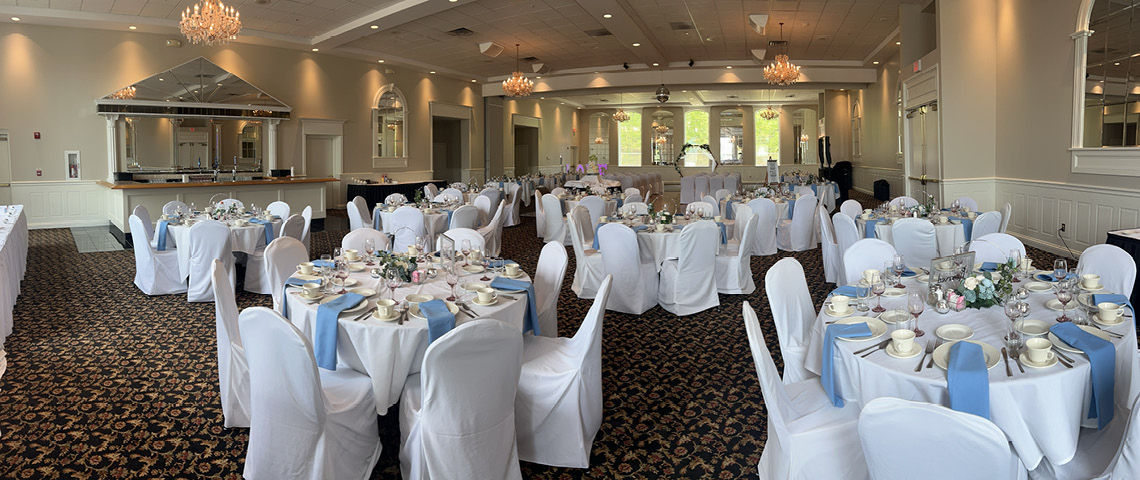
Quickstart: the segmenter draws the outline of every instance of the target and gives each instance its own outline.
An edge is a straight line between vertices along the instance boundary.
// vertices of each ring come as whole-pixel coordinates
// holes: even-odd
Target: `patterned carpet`
[[[146,297],[133,286],[133,254],[131,250],[80,254],[68,229],[31,231],[27,277],[16,309],[14,333],[7,339],[8,369],[0,383],[0,478],[239,478],[244,460],[248,429],[224,429],[218,401],[214,304],[188,304],[183,296]],[[824,282],[819,250],[751,259],[759,290],[748,296],[721,296],[721,307],[680,319],[657,307],[640,316],[607,312],[604,330],[603,365],[605,417],[593,447],[590,469],[563,469],[523,463],[524,477],[545,479],[680,478],[753,478],[766,437],[765,411],[740,314],[741,301],[748,300],[756,308],[779,365],[777,344],[762,280],[767,269],[783,256],[794,256],[805,266],[813,297],[820,303],[830,289]],[[533,273],[541,244],[535,233],[533,217],[523,217],[523,225],[504,230],[504,253]],[[382,456],[371,478],[399,479],[397,407],[381,420]],[[572,335],[591,304],[569,291],[574,262],[573,257],[559,302],[560,335]],[[340,242],[344,230],[313,233],[314,254],[327,253]],[[239,307],[270,306],[269,297],[240,292]],[[1045,265],[1052,256],[1030,248],[1034,261]]]

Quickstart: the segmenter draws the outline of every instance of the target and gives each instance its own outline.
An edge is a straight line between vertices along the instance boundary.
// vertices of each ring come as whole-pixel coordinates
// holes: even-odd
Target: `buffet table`
[[[28,246],[28,232],[27,219],[23,206],[0,206],[0,273],[0,322],[0,355],[3,351],[4,341],[13,330],[13,310],[20,292],[21,283],[26,269]],[[0,375],[5,370],[6,361],[0,356]]]
[[[378,204],[382,204],[387,196],[396,193],[402,194],[410,201],[414,200],[416,191],[421,191],[426,184],[433,184],[441,190],[446,188],[447,182],[443,180],[432,180],[421,182],[407,182],[364,184],[347,184],[347,201],[350,202],[357,196],[364,198],[370,212]]]

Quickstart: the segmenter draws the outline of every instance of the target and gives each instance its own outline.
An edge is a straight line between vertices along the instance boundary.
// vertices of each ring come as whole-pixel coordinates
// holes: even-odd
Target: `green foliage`
[[[619,154],[619,166],[641,166],[641,113],[626,111],[629,115],[629,120],[619,123],[618,130]]]
[[[779,117],[769,120],[762,119],[759,114],[762,110],[756,108],[755,123],[755,144],[756,165],[765,165],[769,157],[779,160]]]
[[[691,110],[684,113],[685,144],[702,145],[709,143],[709,115],[707,111],[701,110]],[[685,167],[703,167],[709,165],[709,161],[705,156],[698,155],[691,161],[687,159],[683,159]]]

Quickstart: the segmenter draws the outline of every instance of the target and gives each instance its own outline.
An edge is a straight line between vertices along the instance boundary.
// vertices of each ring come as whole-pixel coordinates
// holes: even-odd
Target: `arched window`
[[[742,163],[743,148],[744,140],[744,128],[743,111],[739,109],[727,109],[720,113],[719,139],[720,149],[720,155],[719,159],[722,164],[738,164]]]
[[[380,89],[373,104],[373,158],[401,158],[407,156],[406,151],[407,138],[406,127],[406,103],[403,95],[394,84],[388,84]]]
[[[629,119],[619,123],[618,130],[619,154],[619,166],[639,166],[642,164],[641,159],[641,120],[642,116],[640,112],[628,111]]]
[[[756,108],[754,114],[755,136],[755,164],[759,166],[765,166],[769,158],[779,161],[779,126],[780,120],[778,116],[770,119],[765,119],[761,114],[768,108]]]
[[[861,141],[862,137],[861,120],[861,107],[856,99],[853,104],[851,121],[852,129],[852,158],[857,159],[861,157]]]
[[[684,115],[685,143],[696,145],[703,145],[709,143],[709,115],[708,111],[702,110],[687,110]],[[685,157],[683,166],[690,167],[694,167],[709,166],[709,161],[706,155],[690,155]]]

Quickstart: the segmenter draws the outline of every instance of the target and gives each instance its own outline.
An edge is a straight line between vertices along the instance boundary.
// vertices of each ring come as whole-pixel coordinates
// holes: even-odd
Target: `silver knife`
[[[868,356],[881,350],[885,350],[889,342],[879,344],[879,348],[870,351],[861,355],[861,358],[865,358]]]
[[[852,353],[856,354],[860,354],[872,349],[879,348],[885,348],[890,341],[889,339],[883,341],[878,344],[867,347]]]
[[[363,313],[352,320],[355,322],[360,320],[364,318],[372,313],[372,309],[369,309]]]
[[[1004,359],[1005,366],[1007,373],[1007,377],[1012,377],[1012,372],[1011,368],[1009,364],[1009,360],[1007,350],[1004,346],[1001,350],[1002,355]]]
[[[1014,352],[1013,357],[1015,362],[1019,369],[1020,373],[1025,373],[1025,371],[1018,355],[1017,352]]]

